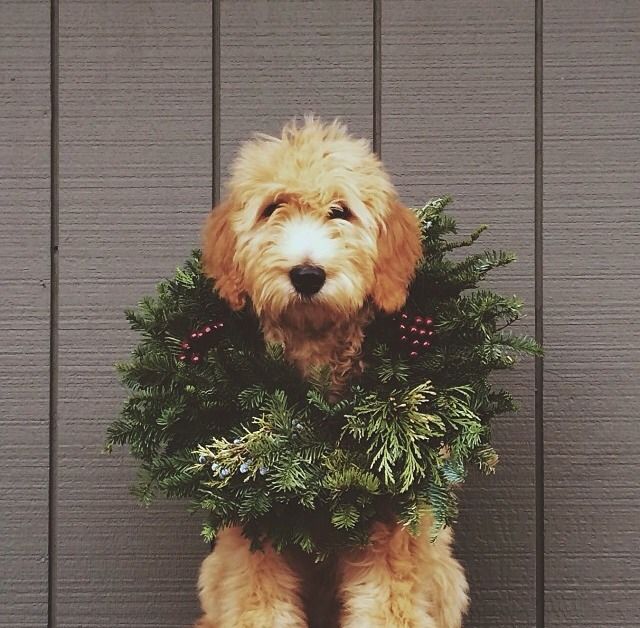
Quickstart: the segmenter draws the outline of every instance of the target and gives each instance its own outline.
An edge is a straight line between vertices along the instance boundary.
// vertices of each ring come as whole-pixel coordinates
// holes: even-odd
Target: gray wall
[[[640,3],[636,0],[545,0],[542,21],[532,0],[351,0],[347,1],[69,0],[42,0],[0,0],[0,404],[0,627],[183,627],[196,617],[195,577],[207,548],[198,539],[198,522],[178,503],[158,503],[145,511],[126,492],[136,470],[126,453],[100,454],[105,428],[124,397],[111,366],[134,342],[121,313],[184,259],[198,241],[199,228],[237,144],[255,131],[275,132],[292,115],[313,111],[325,117],[341,116],[355,133],[379,140],[379,148],[405,200],[414,204],[446,191],[456,196],[455,214],[466,228],[488,221],[490,243],[518,250],[520,261],[493,282],[498,289],[524,296],[529,314],[520,327],[531,335],[544,319],[546,356],[536,395],[534,363],[500,378],[517,392],[522,412],[496,421],[496,438],[503,462],[495,479],[473,478],[464,491],[457,550],[469,572],[474,598],[467,627],[630,628],[640,626],[638,536],[640,525],[638,404],[640,272],[640,175]],[[544,132],[534,98],[535,76],[543,77]],[[544,59],[535,56],[536,35],[544,45]],[[545,430],[536,450],[536,425]]]

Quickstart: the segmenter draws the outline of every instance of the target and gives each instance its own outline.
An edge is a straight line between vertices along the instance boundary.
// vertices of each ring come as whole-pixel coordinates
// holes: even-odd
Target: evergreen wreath
[[[197,250],[172,279],[159,283],[156,297],[143,299],[137,311],[125,312],[132,329],[143,336],[129,360],[116,365],[129,394],[120,414],[108,429],[107,450],[125,443],[140,462],[140,476],[134,492],[147,504],[158,490],[170,497],[187,497],[207,513],[202,535],[210,542],[223,527],[240,524],[256,549],[267,537],[278,551],[295,545],[320,560],[339,548],[366,544],[371,521],[393,517],[415,531],[426,507],[432,512],[436,531],[456,519],[456,491],[472,464],[491,474],[499,458],[490,443],[490,419],[517,408],[511,395],[488,382],[491,371],[513,367],[518,354],[540,354],[540,348],[532,338],[505,331],[521,314],[521,301],[476,288],[491,270],[514,261],[511,252],[487,251],[452,260],[451,251],[472,245],[486,227],[482,226],[465,239],[455,240],[456,221],[443,211],[451,199],[443,196],[416,210],[421,223],[424,252],[404,310],[396,316],[378,315],[367,328],[362,352],[367,368],[338,401],[329,401],[329,373],[320,369],[306,382],[284,358],[281,345],[265,345],[258,322],[250,307],[235,313],[218,297],[210,280],[203,275]]]

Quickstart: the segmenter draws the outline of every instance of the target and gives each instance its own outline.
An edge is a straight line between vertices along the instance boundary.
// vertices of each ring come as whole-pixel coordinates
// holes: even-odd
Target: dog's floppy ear
[[[227,199],[214,208],[207,218],[203,228],[202,237],[203,247],[202,264],[205,274],[213,279],[220,297],[226,300],[232,308],[238,310],[244,306],[246,299],[246,294],[242,287],[242,276],[234,257],[236,246],[236,237],[231,228],[229,221],[233,206],[231,201]]]
[[[373,301],[380,310],[390,313],[398,311],[404,304],[406,300],[408,286],[415,273],[416,266],[422,255],[422,249],[419,222],[414,212],[405,206],[399,200],[395,199],[391,202],[389,211],[383,223],[379,224],[378,245],[378,252],[375,270],[376,275],[374,288],[372,294]]]

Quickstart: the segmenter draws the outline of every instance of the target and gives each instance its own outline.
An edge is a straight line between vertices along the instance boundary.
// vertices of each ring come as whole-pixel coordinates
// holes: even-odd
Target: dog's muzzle
[[[311,265],[299,265],[292,268],[289,273],[290,279],[293,286],[298,293],[304,296],[311,296],[319,292],[326,280],[326,273],[322,267]]]

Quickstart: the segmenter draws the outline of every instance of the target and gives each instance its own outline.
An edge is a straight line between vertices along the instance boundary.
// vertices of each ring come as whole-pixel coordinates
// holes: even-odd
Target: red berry
[[[196,337],[197,339],[198,334],[195,332],[193,332],[190,336],[190,337],[195,339]]]
[[[400,339],[402,342],[406,342],[408,339],[409,338],[405,335],[402,335]]]
[[[418,357],[418,353],[419,352],[413,351],[410,353],[410,357],[414,358]]]
[[[428,325],[432,325],[433,324],[433,320],[431,318],[427,318],[424,322]]]
[[[423,347],[428,348],[430,346],[430,342],[428,341],[424,341],[422,344]]]
[[[420,342],[419,340],[413,340],[412,343],[412,345],[417,346],[421,343]]]
[[[190,349],[190,344],[186,341],[184,341],[180,344],[181,348],[182,348],[186,350]]]
[[[419,331],[419,335],[422,336],[426,335],[427,331],[424,329],[420,329]]]
[[[179,360],[182,361],[186,360],[187,356],[184,354],[180,354],[178,357]]]
[[[191,362],[195,364],[200,362],[200,356],[196,354],[195,354],[191,356]]]
[[[416,316],[414,320],[416,324],[418,324],[419,325],[423,323],[423,318],[420,316]]]
[[[402,313],[401,316],[402,319],[407,320],[409,318],[407,314],[406,313]]]
[[[400,324],[399,327],[401,330],[405,330],[406,329],[406,325],[402,324]]]
[[[418,328],[414,326],[413,325],[410,329],[410,331],[413,335],[414,334],[418,332]]]
[[[209,326],[206,326],[203,331],[207,334],[211,332],[212,330],[213,329]]]
[[[202,332],[198,332],[197,335],[198,339],[199,338],[203,337],[204,333]]]
[[[429,337],[430,336],[434,335],[434,331],[430,330],[428,333]]]
[[[220,328],[224,327],[224,323],[223,322],[219,322],[218,325],[219,329]]]

